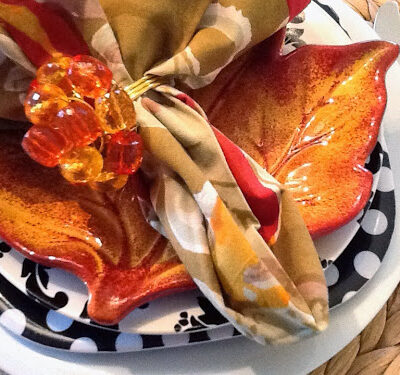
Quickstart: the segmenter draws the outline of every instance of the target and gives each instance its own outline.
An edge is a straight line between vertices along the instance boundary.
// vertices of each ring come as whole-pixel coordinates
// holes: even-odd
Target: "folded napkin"
[[[148,222],[168,238],[196,284],[220,312],[243,334],[261,343],[288,343],[324,329],[328,321],[327,289],[322,269],[312,241],[294,202],[285,188],[245,153],[210,125],[204,112],[190,97],[169,85],[161,85],[135,102],[139,130],[148,152],[142,168],[151,181],[151,200],[156,215],[149,215]],[[211,83],[221,70],[234,59],[281,28],[307,4],[309,0],[123,0],[57,0],[36,2],[32,0],[0,0],[2,63],[0,67],[0,116],[11,119],[23,118],[21,105],[27,86],[36,68],[58,52],[71,55],[90,54],[106,62],[118,84],[123,87],[147,74],[166,76],[184,83],[191,88],[199,88]]]

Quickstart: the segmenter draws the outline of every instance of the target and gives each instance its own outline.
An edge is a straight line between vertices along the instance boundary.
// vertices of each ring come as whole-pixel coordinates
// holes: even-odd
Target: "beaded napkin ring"
[[[137,131],[136,118],[133,102],[149,90],[166,83],[165,78],[148,75],[122,89],[112,80],[112,73],[104,63],[90,56],[80,55],[72,57],[58,55],[37,70],[36,78],[31,84],[24,103],[25,114],[33,125],[24,136],[22,146],[27,154],[35,161],[46,167],[59,167],[64,178],[74,184],[87,184],[95,189],[110,188],[118,189],[125,185],[129,175],[134,174],[141,166],[143,151],[143,142]]]

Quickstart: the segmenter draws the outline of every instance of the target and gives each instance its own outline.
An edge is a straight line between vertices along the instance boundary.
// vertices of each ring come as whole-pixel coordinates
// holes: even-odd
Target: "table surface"
[[[359,333],[383,305],[392,292],[400,277],[400,252],[395,250],[400,248],[399,226],[396,224],[393,240],[378,272],[355,297],[332,311],[330,326],[326,331],[317,336],[299,343],[282,347],[261,346],[241,337],[225,341],[203,344],[180,348],[156,350],[145,352],[118,354],[81,354],[66,352],[39,346],[22,338],[8,334],[4,329],[0,327],[0,368],[14,375],[37,375],[50,374],[63,375],[116,374],[120,375],[143,374],[225,374],[236,375],[259,374],[305,374],[330,358]],[[400,67],[396,64],[388,74],[388,84],[389,100],[384,122],[385,134],[391,159],[395,182],[395,186],[400,186],[400,107],[398,103],[400,99]],[[353,30],[352,36],[353,40],[377,39],[374,33],[365,22],[338,0],[331,0],[335,5],[335,10],[340,13],[342,24],[347,25]],[[399,199],[396,201],[396,212],[400,213]]]

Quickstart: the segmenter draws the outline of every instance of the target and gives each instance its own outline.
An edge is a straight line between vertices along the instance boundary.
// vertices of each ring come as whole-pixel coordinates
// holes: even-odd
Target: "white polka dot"
[[[88,337],[82,337],[77,339],[71,344],[70,349],[71,351],[78,352],[90,353],[91,352],[97,352],[98,350],[96,343],[90,338]]]
[[[226,338],[233,337],[234,332],[234,328],[232,325],[228,324],[225,326],[214,329],[208,330],[207,333],[210,339],[213,341]]]
[[[26,325],[26,318],[23,312],[17,309],[9,309],[2,313],[0,317],[0,324],[7,328],[17,335],[21,335],[25,329]]]
[[[381,174],[378,183],[377,189],[380,191],[384,192],[388,192],[394,190],[394,185],[392,173],[390,169],[386,167],[382,167],[381,172]]]
[[[189,338],[190,340],[189,334],[185,333],[186,334],[178,334],[164,335],[162,339],[166,347],[174,347],[178,346],[187,345],[189,342]]]
[[[331,264],[325,271],[325,276],[327,284],[328,287],[333,285],[336,284],[339,278],[339,271],[337,267],[333,264]]]
[[[376,209],[371,209],[367,211],[361,224],[361,226],[365,232],[371,235],[379,235],[385,232],[387,228],[388,222],[386,216],[380,211]]]
[[[143,341],[141,336],[137,334],[121,333],[120,333],[116,340],[115,347],[116,345],[116,350],[119,352],[125,352],[130,351],[141,350],[143,347]]]
[[[380,266],[380,260],[377,255],[369,251],[362,251],[355,256],[354,261],[354,266],[357,272],[363,277],[367,279],[371,279]]]
[[[251,290],[247,288],[244,288],[243,291],[244,295],[248,300],[253,302],[254,301],[257,299],[257,294]]]
[[[49,311],[46,317],[46,323],[47,325],[52,331],[59,332],[67,330],[72,324],[74,320],[70,318],[53,310],[49,310]]]
[[[357,294],[357,292],[355,291],[351,291],[347,292],[344,296],[343,295],[342,302],[345,302],[353,297],[353,296]]]

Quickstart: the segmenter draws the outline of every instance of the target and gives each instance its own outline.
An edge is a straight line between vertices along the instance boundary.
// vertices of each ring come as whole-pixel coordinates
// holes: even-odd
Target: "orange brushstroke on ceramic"
[[[305,46],[286,56],[280,55],[281,40],[275,38],[262,45],[227,68],[210,87],[191,93],[207,112],[211,123],[245,151],[289,189],[297,202],[310,232],[314,238],[329,233],[353,219],[369,199],[372,183],[372,174],[364,168],[366,159],[375,146],[386,102],[385,73],[398,54],[398,46],[385,42],[370,42],[344,46]]]

